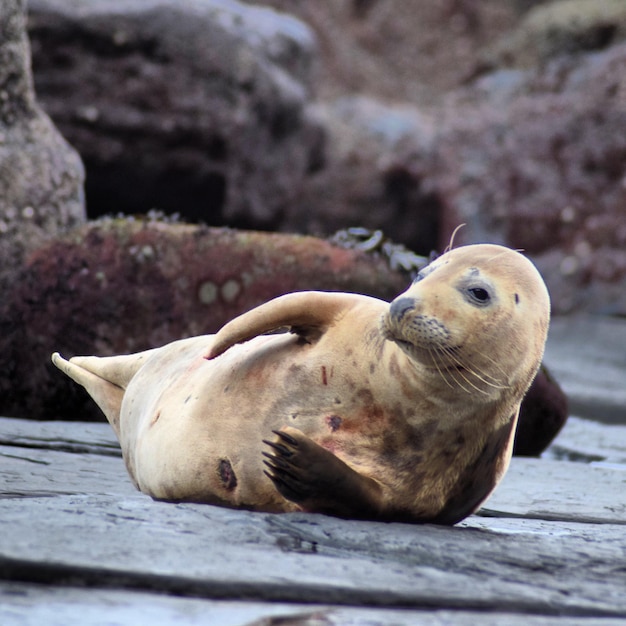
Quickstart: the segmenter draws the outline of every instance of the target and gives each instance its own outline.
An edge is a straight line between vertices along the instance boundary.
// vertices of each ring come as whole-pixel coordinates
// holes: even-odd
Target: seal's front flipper
[[[287,499],[298,504],[306,511],[324,513],[346,518],[369,519],[376,519],[380,517],[382,505],[382,488],[377,482],[355,471],[329,451],[314,442],[297,429],[288,426],[279,431],[275,431],[276,441],[263,440],[270,450],[262,453],[268,459],[264,462],[268,469],[265,473],[272,481],[279,492]]]
[[[352,294],[328,292],[306,291],[292,293],[276,298],[241,315],[225,325],[214,337],[212,347],[205,358],[210,359],[217,357],[234,344],[241,343],[261,334],[287,327],[301,335],[321,335],[335,320],[337,316],[363,298]]]

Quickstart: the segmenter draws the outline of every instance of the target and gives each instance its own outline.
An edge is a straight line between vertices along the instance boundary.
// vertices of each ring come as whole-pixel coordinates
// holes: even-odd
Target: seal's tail
[[[135,354],[101,358],[93,356],[81,357],[74,357],[69,360],[64,359],[58,352],[52,355],[53,364],[77,383],[83,386],[103,412],[119,439],[120,433],[120,411],[123,395],[128,384],[152,350]]]

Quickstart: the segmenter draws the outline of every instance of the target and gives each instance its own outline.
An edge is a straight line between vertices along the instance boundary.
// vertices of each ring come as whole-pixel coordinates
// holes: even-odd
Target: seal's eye
[[[484,305],[489,303],[491,299],[490,293],[484,288],[480,287],[470,287],[467,291],[470,301],[476,304],[480,305]]]

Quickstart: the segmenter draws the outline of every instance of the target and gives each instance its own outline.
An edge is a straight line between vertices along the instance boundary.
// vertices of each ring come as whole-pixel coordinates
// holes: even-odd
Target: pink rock
[[[311,237],[219,229],[184,224],[116,219],[90,223],[35,250],[0,312],[0,366],[4,374],[0,380],[0,414],[38,418],[78,419],[96,416],[85,399],[49,369],[49,354],[56,349],[67,355],[90,353],[104,355],[134,352],[184,337],[213,332],[238,314],[283,293],[309,289],[351,291],[391,299],[404,290],[409,281],[408,274],[392,270],[382,256],[351,250]]]

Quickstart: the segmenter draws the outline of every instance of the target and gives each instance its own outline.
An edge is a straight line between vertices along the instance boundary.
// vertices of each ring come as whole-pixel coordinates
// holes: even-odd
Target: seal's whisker
[[[484,395],[488,395],[490,394],[486,391],[482,389],[475,384],[466,376],[465,377],[464,371],[469,371],[467,370],[463,370],[457,369],[456,372],[468,385],[478,392],[484,394]]]
[[[471,364],[464,363],[455,356],[449,348],[440,348],[440,350],[448,359],[451,364],[456,365],[462,369],[450,370],[448,371],[453,371],[478,392],[488,395],[488,392],[480,388],[469,379],[464,373],[464,372],[475,377],[485,384],[493,388],[502,389],[501,385],[491,382],[479,374],[479,368],[474,369]]]
[[[506,389],[510,386],[502,384],[501,380],[492,376],[480,368],[473,362],[463,363],[455,359],[459,366],[463,367],[465,371],[474,376],[486,385],[496,389]]]
[[[502,251],[500,251],[495,254],[487,259],[488,262],[491,263],[507,253],[506,249]]]
[[[449,370],[453,379],[454,379],[456,383],[462,390],[468,394],[473,394],[472,389],[480,391],[477,387],[470,382],[462,373],[460,370],[455,369],[453,370]],[[461,382],[462,380],[469,385],[469,388]]]
[[[504,390],[510,387],[507,385],[503,385],[498,379],[494,379],[493,378],[494,382],[490,381],[479,373],[481,371],[477,368],[473,367],[469,367],[465,370],[474,376],[486,385],[494,389]]]
[[[451,362],[463,368],[487,384],[491,386],[504,389],[509,387],[508,385],[504,385],[502,379],[493,375],[481,368],[472,360],[465,362],[460,360],[455,351],[451,348],[443,348]],[[480,352],[480,355],[490,361],[502,374],[504,379],[506,379],[507,375],[503,368],[496,363],[493,359],[486,354]]]
[[[501,373],[504,379],[508,379],[508,376],[506,372],[498,362],[492,357],[487,354],[488,353],[481,352],[480,355],[487,360]],[[491,377],[496,381],[501,382],[497,377]]]
[[[436,347],[434,350],[428,347],[428,351],[439,374],[444,381],[450,388],[454,388],[452,384],[449,382],[439,366],[437,357],[438,355],[438,351]]]
[[[455,370],[449,369],[449,359],[445,357],[447,356],[440,347],[435,346],[428,349],[437,370],[441,377],[449,387],[454,388],[448,379],[449,377],[458,386],[462,387],[454,374]],[[440,362],[444,366],[444,370],[440,366]]]
[[[467,224],[463,223],[457,226],[454,230],[452,234],[448,245],[444,251],[444,254],[452,250],[453,248],[455,236],[460,229],[466,226],[466,225]]]
[[[462,384],[461,379],[462,380],[477,391],[482,391],[474,385],[463,375],[461,371],[455,368],[454,369],[446,368],[445,372],[447,373],[457,386],[470,395],[472,391]],[[446,363],[449,364],[450,360],[445,358],[449,355],[447,355],[444,348],[436,347],[434,350],[437,355],[441,357],[442,364]],[[449,384],[449,382],[439,367],[435,358],[434,360],[438,370],[441,374],[444,380]]]

